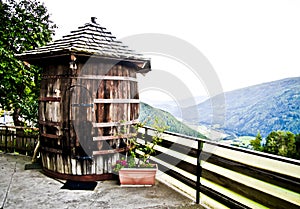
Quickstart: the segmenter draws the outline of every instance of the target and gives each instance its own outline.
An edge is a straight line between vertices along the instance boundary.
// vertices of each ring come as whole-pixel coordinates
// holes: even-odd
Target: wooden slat
[[[46,121],[39,120],[39,124],[41,125],[54,126],[61,126],[62,123],[60,122]]]
[[[271,208],[280,208],[284,209],[288,208],[290,209],[294,208],[298,208],[300,207],[290,202],[284,200],[280,198],[272,196],[267,193],[258,190],[247,186],[243,184],[238,182],[238,179],[234,180],[230,179],[219,174],[202,168],[202,177],[228,189],[238,194]]]
[[[122,123],[118,122],[109,122],[97,123],[93,123],[93,127],[101,128],[104,127],[111,127],[123,125],[130,125],[135,124],[139,121],[137,120],[133,120],[131,121],[127,121]]]
[[[158,152],[167,153],[169,155],[174,157],[180,160],[183,160],[192,164],[196,165],[197,163],[197,162],[194,157],[189,156],[184,153],[177,152],[173,150],[165,148],[159,145],[155,145],[154,149],[156,149],[154,150]],[[141,139],[138,139],[137,142],[141,144],[145,144],[144,143]]]
[[[70,78],[70,75],[66,74],[56,75],[44,75],[46,74],[42,75],[42,77],[40,78],[45,79],[55,79],[66,78]]]
[[[182,160],[169,155],[167,153],[163,153],[158,151],[156,151],[154,156],[159,159],[169,164],[185,171],[194,175],[196,174],[197,170],[197,166],[183,160],[182,158]],[[195,161],[197,160],[195,157]]]
[[[110,140],[124,138],[128,138],[133,136],[136,134],[121,134],[123,135],[109,136],[101,136],[93,137],[93,141],[97,141]]]
[[[9,131],[12,131],[18,129],[29,130],[33,130],[37,131],[40,129],[33,127],[29,127],[15,126],[0,126],[0,128],[5,128],[3,129],[1,130],[5,130],[6,127],[7,129],[8,127]]]
[[[137,82],[137,78],[122,76],[115,76],[99,75],[82,75],[77,78],[79,79],[87,79],[104,80],[109,80],[124,81],[128,81]]]
[[[112,154],[116,153],[125,152],[129,150],[128,148],[119,148],[115,149],[107,150],[93,151],[93,155],[101,155]]]
[[[54,102],[60,102],[61,100],[61,98],[59,97],[43,97],[39,98],[39,101],[45,102],[49,101]]]
[[[98,103],[111,104],[118,104],[133,103],[139,103],[139,99],[94,99],[94,103]]]
[[[90,104],[80,103],[76,103],[78,104],[71,104],[71,107],[92,107],[95,105],[91,103]]]
[[[49,138],[56,139],[60,138],[60,136],[53,134],[49,134],[43,133],[40,135],[46,138]]]
[[[295,192],[300,193],[300,179],[282,174],[281,174],[267,170],[261,169],[251,166],[243,164],[239,162],[230,160],[210,153],[202,152],[201,156],[208,162],[236,172],[240,173],[244,175],[253,177],[253,178],[261,180],[265,182],[285,188]],[[204,156],[209,154],[209,157]]]
[[[169,141],[167,140],[163,140],[159,145],[165,148],[167,148],[174,151],[179,152],[183,154],[185,154],[192,157],[196,157],[197,155],[197,150],[194,148],[189,147],[178,143]],[[145,134],[144,137],[144,139],[148,141],[152,141],[152,136]],[[141,133],[137,136],[140,138],[142,138],[142,134]]]
[[[230,208],[243,209],[249,209],[251,208],[223,194],[216,191],[212,190],[209,188],[203,185],[200,185],[200,189],[201,193],[202,193],[224,205]]]
[[[168,175],[180,181],[186,185],[194,189],[196,189],[196,182],[179,173],[157,162],[153,161],[154,164],[155,162],[158,166],[159,170]]]
[[[192,148],[197,149],[197,145],[198,141],[204,142],[203,141],[203,140],[198,138],[186,136],[183,137],[181,134],[179,134],[168,132],[164,132],[162,135],[163,141],[171,142],[179,144],[180,147],[182,145],[189,148]],[[141,129],[140,128],[139,132],[146,135],[150,135],[151,136],[155,134],[155,132],[153,129],[149,129],[147,126],[146,131],[144,131]]]
[[[62,154],[62,150],[53,148],[45,147],[41,147],[41,149],[47,152],[53,153],[57,153]]]
[[[260,152],[255,152],[251,150],[244,151],[244,149],[237,149],[237,147],[231,146],[223,147],[217,146],[219,147],[209,145],[208,147],[206,142],[203,148],[203,150],[225,158],[233,161],[237,161],[246,165],[252,166],[261,169],[283,174],[289,176],[299,178],[300,168],[300,161],[293,159],[285,157],[273,155],[270,157],[271,154]]]

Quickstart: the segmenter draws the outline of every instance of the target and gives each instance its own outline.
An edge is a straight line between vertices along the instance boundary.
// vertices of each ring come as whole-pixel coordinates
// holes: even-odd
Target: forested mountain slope
[[[155,118],[157,118],[165,123],[166,127],[167,125],[168,127],[167,131],[178,133],[185,135],[198,137],[205,138],[205,136],[204,136],[198,132],[192,129],[178,120],[172,115],[168,112],[153,107],[145,103],[141,102],[140,105],[140,112],[139,121],[143,123],[143,122],[147,123],[144,125],[148,126],[152,126],[154,123]]]
[[[222,129],[230,133],[234,133],[238,135],[256,135],[259,131],[264,138],[273,130],[279,130],[290,131],[294,133],[300,133],[300,77],[295,77],[261,84],[224,93],[225,99],[225,107],[222,101],[222,96],[218,96],[214,98],[214,113],[212,108],[212,99],[209,99],[197,105],[198,115],[194,113],[195,107],[192,107],[184,109],[187,120],[195,123],[213,126],[217,123],[220,129]],[[220,113],[223,109],[225,114],[224,124],[222,124],[220,118]],[[217,116],[212,124],[214,114]]]

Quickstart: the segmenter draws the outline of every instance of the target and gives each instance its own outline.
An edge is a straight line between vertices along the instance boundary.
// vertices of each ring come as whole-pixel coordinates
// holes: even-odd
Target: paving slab
[[[155,209],[166,208],[203,208],[199,205],[195,205],[193,201],[158,181],[154,187],[120,187],[116,181],[99,181],[93,190],[81,190],[63,189],[66,181],[50,178],[46,176],[39,169],[25,170],[25,164],[30,163],[30,158],[25,156],[6,154],[0,153],[0,208],[9,208],[13,209],[18,208],[67,208],[100,208],[107,209],[111,208],[116,209],[120,208],[124,209],[145,208]]]

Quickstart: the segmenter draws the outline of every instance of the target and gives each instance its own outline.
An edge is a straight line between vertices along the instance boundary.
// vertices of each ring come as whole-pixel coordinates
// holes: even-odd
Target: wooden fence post
[[[8,128],[6,125],[5,130],[5,153],[7,153],[8,149],[7,151],[8,147],[8,140],[7,142],[8,138]]]
[[[196,177],[197,175],[196,186],[196,204],[199,204],[200,202],[200,193],[201,189],[200,188],[201,184],[200,179],[202,172],[202,168],[200,162],[201,164],[200,160],[200,156],[202,149],[202,145],[203,145],[202,141],[198,140],[197,141],[197,168]]]

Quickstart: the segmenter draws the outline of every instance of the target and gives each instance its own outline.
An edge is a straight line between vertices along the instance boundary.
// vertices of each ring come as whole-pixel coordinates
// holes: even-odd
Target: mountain
[[[143,123],[144,121],[146,126],[152,126],[154,122],[155,118],[157,118],[165,123],[164,125],[168,126],[167,132],[168,131],[185,135],[203,138],[207,138],[205,136],[194,130],[189,127],[175,118],[175,117],[168,112],[157,108],[155,108],[145,103],[141,102],[140,105],[140,110],[139,121]]]
[[[300,133],[300,77],[295,77],[261,84],[227,92],[207,100],[195,106],[189,107],[184,109],[185,116],[185,120],[192,122],[195,124],[204,124],[216,128],[221,129],[230,134],[255,136],[259,131],[264,138],[273,130],[279,130],[290,131],[294,133]]]
[[[163,100],[165,101],[158,100],[154,100],[151,98],[145,98],[141,101],[147,104],[152,106],[152,107],[160,109],[166,111],[170,113],[174,116],[178,118],[183,118],[182,116],[181,107],[186,107],[190,106],[194,104],[198,104],[208,99],[208,96],[198,96],[194,98],[183,99],[175,101],[176,100]]]

